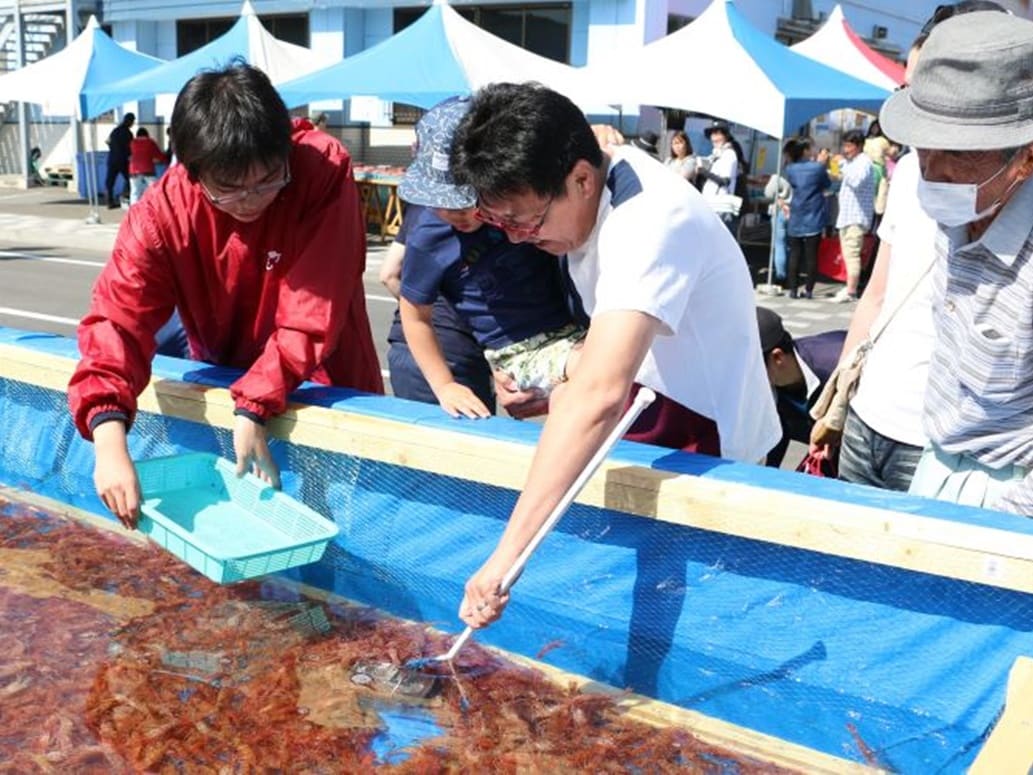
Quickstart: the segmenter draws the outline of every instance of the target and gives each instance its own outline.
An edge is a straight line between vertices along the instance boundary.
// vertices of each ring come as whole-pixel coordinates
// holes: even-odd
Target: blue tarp
[[[796,549],[576,504],[532,557],[504,619],[477,635],[477,639],[542,661],[805,746],[891,771],[961,773],[969,766],[1002,708],[1008,670],[1017,656],[1033,654],[1033,595]],[[399,616],[454,630],[463,583],[495,546],[518,493],[498,487],[275,440],[270,448],[284,472],[284,490],[335,521],[341,532],[322,560],[290,575]],[[64,394],[0,375],[0,481],[104,514],[91,483],[93,452],[72,427]],[[1029,535],[1033,520],[812,478],[622,442],[615,456],[654,468],[690,471],[706,478],[739,481],[973,522]],[[437,407],[307,385],[294,398],[362,414],[533,444],[540,426],[499,418],[476,422],[447,419]],[[147,413],[140,415],[129,438],[136,459],[199,450],[233,455],[229,430]],[[239,372],[158,357],[154,376],[227,386]],[[75,358],[73,340],[0,329],[0,342]]]

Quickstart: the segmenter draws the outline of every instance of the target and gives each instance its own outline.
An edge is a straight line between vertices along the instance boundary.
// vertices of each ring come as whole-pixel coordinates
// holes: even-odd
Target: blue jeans
[[[773,282],[781,283],[785,280],[787,273],[787,242],[786,221],[781,208],[775,206],[775,214],[772,219],[772,238],[774,242],[773,256],[774,268],[774,275]]]
[[[870,485],[890,490],[907,491],[924,448],[900,442],[880,434],[861,420],[852,409],[848,409],[841,445],[839,460],[839,478],[849,482]]]

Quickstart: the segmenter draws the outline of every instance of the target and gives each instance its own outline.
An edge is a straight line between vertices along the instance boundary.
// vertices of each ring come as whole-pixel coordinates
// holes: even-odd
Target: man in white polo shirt
[[[628,438],[750,462],[761,462],[782,434],[761,354],[751,279],[738,244],[694,188],[638,149],[622,146],[604,154],[582,113],[564,96],[535,84],[496,84],[480,90],[457,131],[452,154],[452,175],[478,192],[481,217],[504,230],[512,241],[531,241],[550,254],[568,257],[569,271],[591,323],[579,363],[569,382],[554,392],[529,478],[496,551],[468,583],[460,615],[475,628],[497,619],[507,598],[498,594],[499,581],[614,426],[636,385],[651,387],[660,396],[632,428]],[[500,400],[508,406],[528,397],[508,395],[501,389]]]

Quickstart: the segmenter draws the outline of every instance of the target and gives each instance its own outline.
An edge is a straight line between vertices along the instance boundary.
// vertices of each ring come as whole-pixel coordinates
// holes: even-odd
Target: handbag
[[[838,478],[838,465],[837,458],[832,458],[813,452],[809,451],[794,470],[801,473],[822,478]]]
[[[816,421],[822,421],[826,428],[841,433],[844,427],[849,403],[857,390],[865,362],[872,347],[910,297],[922,282],[936,261],[935,256],[878,329],[870,332],[866,339],[854,347],[843,357],[825,384],[810,412],[811,417]]]

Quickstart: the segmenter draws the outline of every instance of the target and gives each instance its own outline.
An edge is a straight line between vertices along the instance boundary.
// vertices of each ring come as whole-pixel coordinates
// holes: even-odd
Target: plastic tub
[[[254,577],[314,562],[321,558],[329,541],[339,533],[337,526],[311,509],[250,474],[237,478],[233,464],[213,454],[199,453],[143,460],[136,463],[143,499],[139,529],[161,546],[216,582],[226,583]]]

